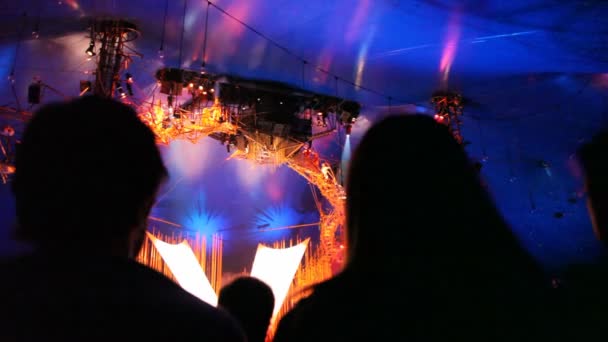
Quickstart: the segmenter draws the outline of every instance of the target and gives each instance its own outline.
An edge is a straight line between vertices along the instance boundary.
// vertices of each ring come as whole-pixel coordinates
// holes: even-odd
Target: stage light
[[[158,55],[160,59],[164,59],[164,51],[162,48],[158,50]]]
[[[272,248],[259,244],[257,250],[250,275],[261,280],[271,287],[275,298],[275,306],[273,312],[273,319],[280,310],[288,293],[290,287],[305,252],[310,238],[295,246],[283,249],[278,249]]]
[[[189,88],[193,88],[194,86],[194,84],[193,83],[189,83],[188,87],[189,85]]]
[[[198,88],[199,90],[200,91],[204,90],[204,87],[201,85],[200,84]]]
[[[116,92],[119,94],[120,98],[125,98],[126,96],[126,94],[120,83],[117,83]]]
[[[463,109],[464,109],[462,96],[457,93],[446,91],[437,91],[433,93],[431,100],[431,104],[433,104],[435,112],[434,118],[436,122],[446,125],[459,143],[463,144],[464,140],[461,133],[461,125],[462,123],[460,119],[463,113]]]
[[[38,17],[34,25],[34,27],[32,33],[32,38],[34,39],[38,39],[39,37],[39,19]]]
[[[127,92],[129,96],[133,96],[134,95],[132,85],[134,81],[133,82],[133,77],[130,73],[126,73],[125,75]],[[120,94],[122,98],[126,97],[126,93],[125,95],[124,92]]]
[[[323,175],[326,180],[329,180],[331,175],[331,168],[326,162],[322,162],[321,166],[321,170]]]
[[[210,90],[211,93],[214,93],[214,89],[212,87]]]
[[[0,135],[7,137],[11,137],[14,136],[15,132],[15,130],[12,126],[8,125],[5,125],[0,132]]]
[[[187,241],[185,240],[178,244],[169,244],[156,238],[153,234],[146,233],[156,248],[177,281],[182,288],[198,298],[211,305],[217,306],[217,296]]]
[[[89,46],[86,50],[86,54],[91,57],[96,55],[95,51],[95,45],[93,41],[92,40]]]

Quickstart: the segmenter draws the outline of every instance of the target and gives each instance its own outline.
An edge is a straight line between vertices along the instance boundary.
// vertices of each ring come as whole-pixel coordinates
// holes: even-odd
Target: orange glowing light
[[[204,108],[200,113],[190,112],[185,112],[178,118],[173,117],[171,112],[173,108],[171,107],[165,112],[160,101],[152,106],[140,115],[141,120],[149,126],[154,132],[157,138],[158,143],[163,144],[167,144],[174,140],[188,140],[193,143],[197,142],[202,138],[210,134],[217,133],[236,134],[236,126],[222,119],[225,113],[217,98],[212,106]]]
[[[211,285],[200,265],[194,253],[186,240],[182,240],[179,244],[170,244],[160,240],[150,233],[146,233],[173,274],[177,281],[184,289],[200,299],[213,306],[217,306],[218,297]]]
[[[273,288],[273,293],[277,292],[279,296],[283,296],[282,305],[275,312],[274,319],[267,334],[271,338],[280,319],[302,298],[308,295],[310,287],[327,279],[335,273],[335,265],[329,264],[323,248],[308,248],[308,239],[304,241],[284,241],[276,242],[271,247],[265,247],[259,258],[257,254],[254,262],[256,270],[252,270],[251,274],[262,278],[271,279],[266,281],[275,284],[275,278],[268,266],[274,261],[266,258],[269,254],[284,257],[282,250],[294,257],[290,262],[291,266],[297,262],[295,273],[291,278],[286,295],[281,295],[286,290],[284,286]],[[203,236],[198,235],[194,236],[177,234],[165,235],[154,231],[149,233],[137,259],[141,263],[162,273],[182,285],[173,272],[174,268],[183,280],[182,270],[177,271],[181,266],[170,266],[165,259],[166,252],[161,253],[157,246],[169,245],[171,249],[177,248],[179,254],[190,254],[189,259],[188,273],[198,273],[201,280],[200,271],[194,270],[193,255],[213,290],[217,294],[221,288],[223,275],[222,270],[223,242],[219,236],[214,236],[211,240],[211,252],[208,256],[207,239]],[[207,286],[202,285],[210,297],[213,298]],[[303,257],[295,258],[304,248]],[[241,275],[245,275],[249,272],[244,271]],[[181,244],[186,247],[175,247]],[[210,302],[216,302],[212,298]],[[172,260],[171,256],[167,259]]]
[[[275,299],[275,305],[273,313],[273,317],[278,314],[287,295],[293,279],[297,271],[306,250],[309,240],[309,238],[293,247],[281,249],[272,248],[259,244],[256,253],[251,272],[251,276],[260,279],[269,285],[273,292]]]
[[[178,283],[177,277],[172,271],[169,265],[161,254],[154,241],[160,241],[166,244],[177,245],[186,241],[189,249],[194,255],[199,267],[204,273],[215,293],[217,293],[221,287],[222,275],[222,262],[223,246],[221,238],[214,234],[209,241],[205,236],[197,235],[187,235],[177,234],[165,235],[153,230],[152,232],[147,234],[146,240],[137,258],[139,262],[163,274]],[[185,250],[182,246],[180,251]],[[210,255],[207,254],[210,249]]]

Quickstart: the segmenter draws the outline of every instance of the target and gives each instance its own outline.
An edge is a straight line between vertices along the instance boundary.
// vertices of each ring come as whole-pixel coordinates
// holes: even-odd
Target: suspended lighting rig
[[[118,96],[122,98],[126,97],[126,93],[122,87],[120,75],[122,71],[128,68],[133,56],[142,56],[126,44],[138,38],[140,34],[136,25],[128,21],[120,19],[99,19],[92,22],[90,28],[90,41],[89,46],[85,52],[90,58],[97,56],[97,64],[95,82],[93,86],[93,93],[99,96],[111,98],[118,92]],[[98,53],[96,47],[99,46]]]
[[[350,134],[352,127],[360,113],[360,105],[356,102],[309,92],[281,83],[272,81],[248,79],[227,75],[219,75],[175,68],[164,68],[157,71],[156,77],[160,94],[167,97],[152,100],[152,105],[148,108],[144,108],[142,118],[153,127],[160,142],[167,143],[176,139],[196,140],[208,135],[224,144],[229,153],[238,152],[260,163],[276,163],[281,164],[280,160],[294,155],[305,145],[312,146],[312,140],[332,134],[343,128],[346,134]],[[313,124],[318,128],[313,135]]]
[[[345,191],[336,174],[340,171],[339,166],[321,158],[312,146],[314,140],[343,131],[346,135],[350,134],[352,127],[360,113],[361,106],[356,102],[335,97],[317,94],[274,81],[249,79],[227,75],[218,75],[174,68],[165,68],[157,71],[156,77],[161,98],[152,100],[151,105],[140,112],[142,118],[154,131],[160,143],[169,143],[174,140],[183,139],[195,142],[208,135],[225,146],[230,158],[247,159],[257,164],[275,166],[286,165],[306,179],[330,205],[325,207],[318,201],[317,206],[320,213],[321,245],[325,256],[331,260],[339,251],[338,237],[343,226]]]
[[[174,140],[184,139],[195,143],[202,138],[214,134],[223,134],[234,135],[238,131],[235,123],[231,121],[225,106],[221,104],[215,95],[217,84],[215,77],[210,75],[188,70],[173,68],[164,68],[157,71],[156,76],[160,98],[154,96],[149,106],[140,106],[139,110],[141,119],[151,127],[155,133],[159,143],[167,144]]]
[[[437,91],[432,96],[431,103],[434,107],[435,114],[434,119],[438,122],[447,126],[456,139],[460,144],[464,143],[462,132],[462,122],[461,118],[463,114],[464,106],[463,96],[455,92],[445,91]]]
[[[123,87],[120,74],[128,68],[133,56],[143,56],[126,45],[139,37],[139,32],[135,24],[121,19],[94,19],[88,28],[90,41],[89,45],[85,52],[89,59],[95,58],[96,64],[95,78],[93,82],[86,80],[80,82],[80,91],[79,96],[92,92],[99,96],[112,98],[116,97],[125,98],[127,94],[132,95],[132,76],[127,73],[125,82],[126,92]],[[24,125],[32,116],[32,110],[43,101],[44,94],[47,90],[64,99],[70,98],[59,90],[42,81],[39,77],[34,77],[33,82],[27,87],[27,109],[22,108],[19,98],[15,95],[15,106],[6,106],[0,107],[0,181],[5,184],[9,182],[15,171],[15,152],[19,143],[19,137]],[[11,84],[14,85],[14,69],[10,76]]]

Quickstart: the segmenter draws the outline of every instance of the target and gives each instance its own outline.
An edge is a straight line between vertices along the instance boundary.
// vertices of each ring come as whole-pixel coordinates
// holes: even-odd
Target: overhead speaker
[[[33,82],[28,88],[28,103],[31,104],[39,104],[41,101],[41,94],[42,86],[40,82]]]

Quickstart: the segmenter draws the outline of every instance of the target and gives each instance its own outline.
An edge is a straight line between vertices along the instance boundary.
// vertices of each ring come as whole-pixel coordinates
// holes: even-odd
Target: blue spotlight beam
[[[345,140],[344,147],[342,152],[341,163],[341,178],[340,180],[343,185],[345,181],[347,176],[348,167],[351,156],[351,152],[350,135],[346,135]]]

